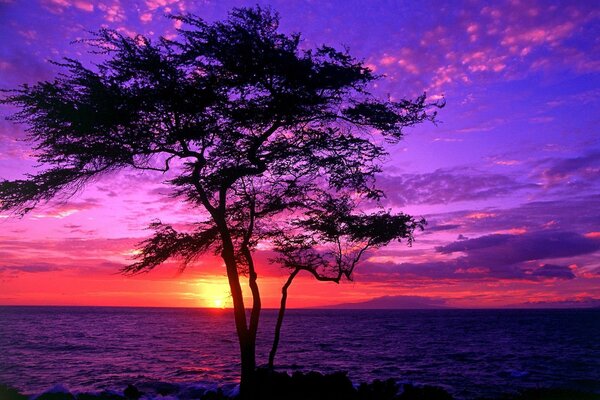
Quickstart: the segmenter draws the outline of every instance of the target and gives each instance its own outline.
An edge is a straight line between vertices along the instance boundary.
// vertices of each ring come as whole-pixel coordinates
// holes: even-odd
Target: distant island
[[[352,303],[345,303],[320,307],[318,308],[335,309],[353,309],[357,310],[364,309],[442,309],[453,308],[446,304],[446,299],[431,298],[420,296],[383,296],[362,302]]]
[[[388,310],[393,309],[457,309],[462,308],[450,305],[446,299],[440,298],[432,298],[421,296],[403,296],[384,296],[361,302],[351,303],[343,303],[318,307],[320,309],[347,309],[349,310],[384,309]],[[592,298],[587,298],[578,300],[552,301],[527,302],[511,304],[497,308],[514,309],[545,309],[600,308],[600,299]]]

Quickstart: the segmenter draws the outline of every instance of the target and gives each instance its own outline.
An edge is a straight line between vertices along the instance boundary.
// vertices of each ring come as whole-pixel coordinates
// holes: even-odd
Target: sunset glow
[[[409,130],[400,145],[392,148],[377,182],[387,194],[384,207],[427,218],[426,230],[417,234],[413,247],[396,243],[366,256],[353,281],[338,284],[317,281],[302,273],[290,288],[289,307],[295,308],[365,302],[379,297],[386,307],[442,306],[476,308],[491,307],[587,306],[600,304],[600,134],[597,121],[600,110],[600,10],[594,1],[505,1],[490,3],[443,1],[430,3],[341,1],[323,2],[258,1],[259,5],[270,5],[281,14],[281,31],[302,33],[306,49],[325,43],[340,48],[344,45],[376,73],[385,75],[373,92],[396,99],[427,93],[430,99],[445,99],[447,106],[439,113],[440,124],[424,124]],[[214,254],[195,259],[183,272],[175,259],[149,273],[127,277],[118,272],[138,254],[137,244],[150,234],[146,227],[156,219],[184,230],[203,218],[202,212],[173,197],[165,181],[173,176],[152,171],[127,170],[102,178],[73,197],[55,200],[22,217],[0,213],[0,305],[117,305],[231,308],[232,302],[222,260]],[[174,38],[181,22],[164,18],[164,14],[193,13],[210,21],[224,18],[231,7],[256,4],[242,1],[140,0],[132,1],[42,0],[29,2],[0,0],[0,89],[54,79],[61,69],[48,61],[71,56],[92,65],[98,55],[88,54],[79,40],[100,27],[109,27],[127,35],[143,34],[155,40],[159,37]],[[26,129],[2,118],[0,125],[0,179],[18,179],[36,170],[31,145],[23,141]],[[271,262],[273,255],[268,242],[257,244],[256,260],[263,307],[277,307],[287,272]],[[0,116],[6,117],[16,110],[0,105]]]
[[[232,303],[230,298],[229,289],[226,279],[220,276],[215,276],[196,280],[196,295],[198,296],[199,306],[210,308],[222,308],[231,307]]]

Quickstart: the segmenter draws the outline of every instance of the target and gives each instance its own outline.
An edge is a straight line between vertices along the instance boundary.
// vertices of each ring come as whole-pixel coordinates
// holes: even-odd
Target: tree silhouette
[[[333,282],[338,283],[344,278],[352,281],[352,273],[366,251],[384,246],[395,240],[405,239],[412,245],[414,229],[423,229],[426,223],[424,219],[417,221],[411,216],[401,213],[394,215],[384,211],[367,214],[361,213],[355,214],[358,207],[349,195],[340,196],[338,191],[335,197],[327,193],[306,205],[305,218],[292,220],[286,231],[278,232],[274,238],[274,248],[278,255],[274,260],[291,271],[282,289],[282,294],[273,343],[269,356],[269,367],[273,368],[281,331],[289,288],[296,276],[302,271],[306,271],[319,281]]]
[[[176,177],[167,180],[177,195],[195,209],[203,209],[206,219],[189,232],[178,232],[171,226],[157,221],[151,225],[155,234],[140,244],[141,251],[134,263],[124,268],[124,272],[136,273],[149,271],[170,258],[182,259],[183,266],[209,250],[223,257],[232,297],[235,323],[241,354],[241,395],[251,397],[256,365],[255,347],[261,304],[253,253],[261,240],[279,255],[273,258],[291,270],[291,280],[301,269],[312,273],[317,279],[339,281],[342,276],[349,278],[363,251],[401,239],[411,240],[414,229],[423,225],[409,216],[379,209],[375,214],[360,214],[358,200],[377,204],[384,193],[375,187],[375,176],[386,153],[382,142],[394,144],[402,138],[404,128],[435,118],[433,108],[442,104],[428,104],[424,95],[412,100],[379,100],[367,91],[369,84],[380,78],[347,52],[324,46],[311,50],[300,49],[300,34],[286,35],[278,32],[279,15],[267,8],[235,8],[223,22],[208,23],[193,15],[171,17],[184,23],[177,39],[152,41],[144,36],[128,37],[104,28],[85,41],[104,60],[90,69],[75,59],[66,58],[57,63],[65,71],[53,80],[8,91],[1,103],[14,105],[20,110],[9,118],[25,125],[37,159],[46,168],[21,180],[0,182],[0,209],[25,214],[39,204],[59,196],[70,196],[98,177],[126,168],[170,172]],[[247,320],[240,279],[247,276],[252,298],[251,312]],[[324,248],[333,243],[337,246],[336,252]]]

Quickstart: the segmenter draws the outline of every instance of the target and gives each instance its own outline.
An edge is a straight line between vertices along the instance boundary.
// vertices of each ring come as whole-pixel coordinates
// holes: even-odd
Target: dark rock
[[[189,388],[185,388],[177,394],[177,397],[181,400],[190,400],[203,399],[204,394],[208,391],[204,388],[198,387],[187,387]]]
[[[600,400],[600,393],[588,393],[574,390],[564,389],[532,389],[524,392],[523,396],[523,400],[537,400],[541,399],[548,400]]]
[[[124,396],[128,399],[132,400],[136,400],[140,398],[142,396],[142,392],[139,391],[138,388],[130,384],[129,384],[125,390],[124,391]]]
[[[261,369],[257,371],[257,379],[256,398],[260,400],[277,400],[281,399],[292,400],[327,400],[332,399],[357,400],[357,393],[352,384],[344,372],[335,373],[323,375],[317,372],[310,372],[304,373],[297,371],[293,373],[291,377],[286,373],[273,371],[265,369]]]
[[[390,379],[383,381],[377,379],[371,383],[363,383],[359,386],[358,391],[358,399],[363,400],[392,400],[396,399],[399,391],[399,386],[394,379]]]
[[[261,400],[276,399],[285,394],[290,392],[291,378],[286,372],[279,372],[265,368],[261,368],[256,370],[257,385],[255,392],[255,397]]]
[[[348,399],[356,398],[357,394],[356,390],[347,376],[347,372],[336,372],[336,373],[325,375],[323,380],[322,387],[326,388],[330,388],[334,391],[330,394],[340,396],[339,398]],[[328,398],[334,398],[333,396]]]
[[[535,389],[528,389],[517,395],[503,397],[502,399],[509,400],[600,400],[600,394],[596,393],[581,392],[581,391],[566,389],[537,388]]]
[[[0,399],[5,400],[26,400],[27,396],[21,394],[15,389],[9,386],[2,384],[0,384]]]
[[[99,393],[81,393],[76,395],[77,400],[124,400],[125,398],[117,393],[104,391]]]
[[[221,389],[216,390],[218,391],[210,391],[206,392],[202,398],[202,400],[229,400],[229,398],[225,395],[223,393]]]
[[[159,382],[161,381],[156,382],[152,381],[154,382],[150,382],[142,384],[138,384],[138,389],[142,393],[155,393],[164,396],[175,394],[179,392],[180,388],[178,384],[166,382]]]
[[[164,396],[177,393],[179,390],[179,386],[175,384],[162,382],[156,385],[156,392],[159,394]]]
[[[417,387],[406,383],[403,387],[403,393],[397,398],[400,400],[453,400],[453,397],[447,392],[443,389],[438,387],[430,386]]]
[[[56,385],[40,395],[34,398],[37,400],[75,400],[75,396],[68,391],[64,386],[60,385]]]
[[[47,392],[35,397],[35,400],[76,400],[74,395],[68,392]]]

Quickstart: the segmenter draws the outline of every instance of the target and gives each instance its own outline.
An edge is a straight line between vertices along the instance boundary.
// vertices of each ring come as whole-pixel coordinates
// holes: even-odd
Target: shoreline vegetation
[[[394,379],[381,380],[377,379],[369,383],[362,383],[357,386],[352,383],[345,372],[326,374],[315,372],[296,372],[291,375],[285,372],[279,372],[266,369],[257,369],[258,385],[253,399],[258,400],[436,400],[459,400],[443,388],[434,386],[420,386],[409,384],[400,384]],[[239,398],[238,388],[200,385],[183,385],[175,383],[156,382],[152,384],[129,385],[121,391],[115,390],[107,390],[99,392],[72,392],[59,384],[40,394],[24,394],[10,386],[0,383],[0,400],[234,400]],[[562,388],[539,388],[516,391],[508,387],[506,394],[492,397],[479,397],[475,400],[600,400],[600,393],[594,393]]]

